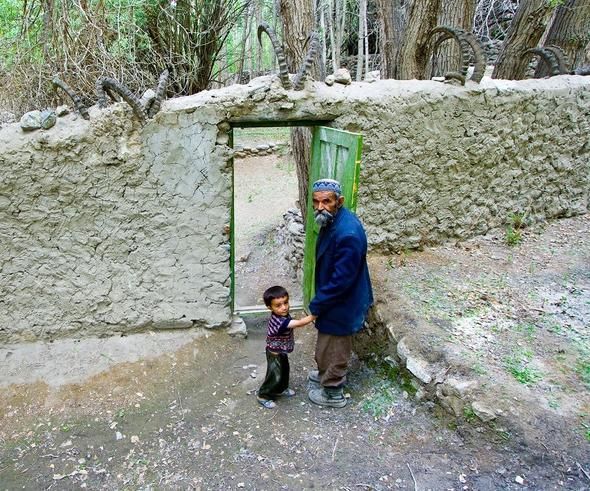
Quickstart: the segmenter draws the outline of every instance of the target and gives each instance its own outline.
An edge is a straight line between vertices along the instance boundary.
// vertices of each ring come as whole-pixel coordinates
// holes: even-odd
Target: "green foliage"
[[[484,364],[478,361],[473,364],[472,367],[471,367],[474,372],[479,375],[485,375],[487,372],[487,370]]]
[[[565,3],[565,0],[547,0],[547,3],[553,8],[559,7]]]
[[[508,220],[508,224],[506,228],[506,233],[505,240],[508,245],[513,246],[520,244],[522,241],[522,230],[526,225],[526,213],[510,213]]]
[[[63,103],[64,94],[55,92],[50,81],[56,73],[79,95],[89,103],[93,103],[96,79],[100,76],[110,76],[125,84],[132,92],[139,93],[156,84],[163,69],[172,67],[168,87],[168,96],[191,94],[208,88],[215,76],[214,68],[224,42],[247,4],[247,0],[109,0],[90,0],[86,2],[48,2],[34,0],[24,3],[17,0],[3,0],[0,4],[0,86],[4,87],[0,94],[0,107],[18,115],[31,109]]]
[[[463,411],[463,415],[466,421],[471,422],[475,421],[476,420],[476,416],[471,406],[467,405],[465,405]]]
[[[514,330],[518,332],[522,333],[530,340],[534,339],[536,331],[537,330],[536,325],[530,322],[523,322],[515,325]]]
[[[386,418],[390,415],[394,405],[400,394],[400,390],[403,390],[410,395],[414,395],[416,391],[407,373],[402,370],[397,366],[393,366],[386,362],[378,361],[369,364],[376,374],[372,379],[373,382],[361,406],[364,411],[370,414],[374,419]]]
[[[526,213],[518,213],[516,212],[509,215],[509,219],[511,224],[514,228],[519,230],[525,227],[526,225]]]
[[[511,246],[519,245],[522,241],[522,233],[520,230],[516,229],[510,225],[506,227],[506,243]]]
[[[363,402],[362,407],[363,410],[371,415],[375,420],[386,416],[390,413],[391,409],[397,398],[395,394],[399,391],[392,381],[388,380],[381,380],[373,386],[367,397]]]
[[[590,358],[586,357],[580,357],[577,362],[575,370],[582,380],[587,387],[590,388]]]
[[[290,138],[290,128],[286,127],[254,127],[250,128],[234,129],[234,145],[253,145],[261,143],[276,142],[274,143],[285,142],[289,142]]]
[[[533,356],[531,350],[520,350],[505,358],[504,363],[506,368],[514,377],[518,381],[523,384],[528,385],[533,383],[541,379],[542,375],[538,370],[533,367],[529,366],[529,364]]]

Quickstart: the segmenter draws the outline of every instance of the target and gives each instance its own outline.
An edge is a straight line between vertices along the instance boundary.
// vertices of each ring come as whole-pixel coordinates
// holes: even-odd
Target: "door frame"
[[[238,309],[235,302],[235,234],[234,212],[235,204],[234,200],[235,192],[235,171],[233,155],[229,160],[231,167],[231,187],[232,193],[231,202],[230,225],[230,286],[231,308],[232,315],[241,315],[265,313],[269,311],[265,306],[244,306]],[[230,124],[228,146],[233,149],[234,141],[234,128],[273,127],[304,127],[329,126],[335,120],[294,120],[280,121],[258,120],[236,120],[227,122]],[[304,306],[303,303],[299,304],[292,304],[290,309],[297,310],[302,310]]]

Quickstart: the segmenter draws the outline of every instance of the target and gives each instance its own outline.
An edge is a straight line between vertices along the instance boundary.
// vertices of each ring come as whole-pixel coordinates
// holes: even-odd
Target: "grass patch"
[[[590,358],[579,358],[576,364],[575,370],[578,375],[583,381],[587,388],[590,388]]]
[[[530,340],[531,340],[535,338],[536,330],[537,329],[536,325],[530,322],[525,322],[523,323],[519,323],[515,325],[514,330],[520,333],[522,333]]]
[[[385,380],[381,380],[372,387],[367,397],[363,402],[362,407],[363,411],[367,412],[376,420],[384,417],[386,418],[390,415],[392,408],[398,397],[399,390],[392,381]]]
[[[479,375],[483,375],[487,374],[487,370],[485,366],[480,362],[475,362],[471,367],[474,372]]]
[[[506,228],[506,233],[505,237],[506,243],[510,246],[515,246],[521,243],[523,238],[522,234],[522,230],[526,224],[526,213],[511,213],[508,218],[508,224]]]
[[[295,165],[293,161],[289,159],[282,159],[277,162],[276,167],[280,170],[290,175],[294,173],[295,171]]]
[[[476,420],[476,416],[471,406],[467,405],[465,405],[463,411],[463,415],[466,421],[468,422],[472,422]]]
[[[372,382],[361,406],[362,410],[368,413],[376,420],[381,418],[388,419],[392,412],[395,403],[400,397],[401,392],[404,391],[413,396],[416,392],[416,388],[412,385],[410,376],[401,368],[380,360],[375,360],[369,363],[369,367],[374,371],[375,376],[371,378]]]
[[[542,379],[542,375],[538,370],[533,367],[529,366],[531,360],[533,355],[529,350],[520,350],[505,358],[504,363],[505,367],[512,376],[518,381],[523,384],[528,385],[532,384]]]
[[[505,239],[506,243],[510,246],[514,246],[519,245],[522,241],[522,232],[510,225],[506,226]]]

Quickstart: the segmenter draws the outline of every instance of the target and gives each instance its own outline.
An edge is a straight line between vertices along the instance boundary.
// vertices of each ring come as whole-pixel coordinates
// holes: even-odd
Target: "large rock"
[[[243,319],[237,315],[233,317],[232,323],[227,332],[230,336],[235,337],[246,338],[248,334],[246,325]]]
[[[480,401],[474,401],[472,404],[472,409],[475,415],[483,422],[489,422],[495,419],[497,416],[495,411],[484,403]]]
[[[57,118],[55,111],[51,110],[46,110],[41,112],[41,128],[44,129],[48,129],[52,127],[56,124]]]
[[[340,84],[347,85],[351,84],[352,80],[349,70],[345,68],[339,68],[334,74],[334,80],[335,82]]]
[[[380,71],[378,70],[374,70],[376,71],[371,71],[366,73],[365,77],[365,81],[370,82],[374,82],[380,80]]]
[[[397,345],[397,352],[399,357],[405,364],[407,370],[409,371],[424,384],[429,384],[433,379],[434,371],[432,366],[427,361],[417,354],[412,352],[408,346],[404,337]]]
[[[23,115],[20,121],[20,125],[23,131],[32,131],[43,128],[44,129],[48,129],[55,125],[57,118],[56,113],[52,110],[46,110],[42,111],[34,110],[36,111],[31,111]]]
[[[41,111],[36,110],[25,113],[22,117],[21,116],[20,125],[23,131],[33,131],[41,128],[42,120]]]

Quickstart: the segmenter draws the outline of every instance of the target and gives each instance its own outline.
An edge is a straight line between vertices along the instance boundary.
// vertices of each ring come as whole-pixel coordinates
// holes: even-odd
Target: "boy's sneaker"
[[[347,401],[343,393],[343,388],[335,388],[323,387],[319,389],[313,389],[309,391],[308,396],[312,403],[322,406],[339,408],[346,407]]]
[[[292,388],[287,388],[280,394],[279,395],[279,396],[284,397],[291,397],[295,396],[296,393],[295,390],[291,389]]]
[[[257,400],[259,404],[261,404],[264,408],[268,409],[272,409],[276,407],[276,403],[274,401],[267,399],[262,398],[257,396]]]

